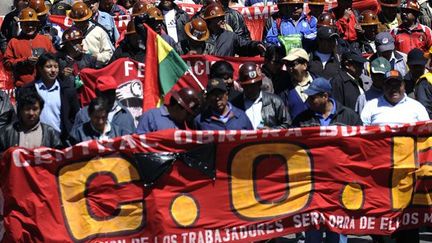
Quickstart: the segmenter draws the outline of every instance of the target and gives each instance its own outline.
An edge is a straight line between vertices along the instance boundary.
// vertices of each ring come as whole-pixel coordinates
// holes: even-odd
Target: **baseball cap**
[[[402,82],[403,80],[403,78],[399,71],[396,70],[392,70],[386,73],[386,78],[384,82],[387,82],[391,80],[396,80]]]
[[[417,48],[413,48],[408,54],[407,63],[409,65],[422,65],[422,66],[426,65],[427,61],[426,57],[424,56],[424,52],[421,50]]]
[[[309,56],[305,50],[301,48],[294,48],[289,51],[289,53],[282,59],[285,60],[290,61],[294,61],[298,59],[298,58],[302,58],[306,60],[307,61],[309,61]]]
[[[377,34],[375,39],[375,43],[378,52],[383,52],[393,50],[395,49],[394,41],[395,43],[395,41],[392,35],[388,32],[381,32]]]
[[[341,58],[342,60],[346,60],[359,63],[364,63],[368,61],[367,59],[363,57],[360,53],[353,51],[350,51],[343,53]]]
[[[333,37],[339,37],[338,33],[337,33],[335,28],[331,28],[326,26],[321,26],[323,27],[319,27],[317,33],[317,37],[320,39],[329,39]]]
[[[96,83],[96,89],[102,92],[109,90],[116,90],[118,86],[117,81],[111,76],[101,76],[97,78]]]
[[[316,94],[324,92],[330,93],[332,89],[330,82],[327,79],[319,77],[319,78],[314,79],[310,85],[304,92],[306,94],[310,96],[316,95]]]
[[[378,57],[371,62],[371,72],[375,74],[385,74],[391,70],[391,66],[390,62],[386,59],[382,57]]]
[[[213,91],[219,89],[217,90],[227,91],[227,88],[225,83],[223,79],[217,78],[213,78],[209,80],[208,81],[207,86],[206,91],[207,89],[207,93],[211,93]]]

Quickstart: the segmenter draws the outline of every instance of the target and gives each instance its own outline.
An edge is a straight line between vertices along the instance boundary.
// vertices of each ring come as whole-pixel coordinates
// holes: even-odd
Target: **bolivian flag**
[[[174,85],[185,73],[188,69],[187,65],[174,49],[159,35],[149,27],[145,25],[147,29],[146,54],[145,63],[145,79],[143,91],[144,97],[143,112],[156,107],[160,104],[161,98],[163,95],[167,94]]]

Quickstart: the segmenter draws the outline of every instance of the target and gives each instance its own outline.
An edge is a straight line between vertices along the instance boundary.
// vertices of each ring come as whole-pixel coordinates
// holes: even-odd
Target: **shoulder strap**
[[[420,77],[417,81],[416,79],[416,85],[421,79],[425,78],[431,85],[432,83],[432,73],[429,72],[421,76]]]
[[[107,34],[109,37],[112,44],[115,45],[114,31],[111,35],[110,33],[105,27],[96,21],[94,19],[90,18],[90,23],[91,21],[94,25],[95,26],[101,27]]]

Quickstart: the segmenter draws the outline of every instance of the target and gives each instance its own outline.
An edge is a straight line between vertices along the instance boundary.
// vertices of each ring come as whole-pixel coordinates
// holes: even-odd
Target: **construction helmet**
[[[262,74],[261,69],[256,63],[252,62],[247,62],[243,64],[239,70],[239,79],[238,79],[241,85],[253,84],[262,81],[263,77]]]
[[[336,20],[333,14],[329,12],[321,14],[318,18],[317,27],[324,27],[322,26],[329,27],[336,27]]]
[[[204,11],[204,15],[203,16],[204,20],[207,20],[219,17],[225,16],[225,12],[223,9],[222,5],[221,5],[217,3],[214,3],[207,6]]]
[[[92,12],[88,6],[85,3],[81,2],[78,2],[74,3],[70,12],[69,13],[69,18],[75,22],[82,22],[87,20],[91,18],[92,14]]]
[[[172,91],[172,96],[178,103],[181,106],[188,112],[193,115],[197,113],[200,106],[200,100],[198,94],[194,89],[188,88],[183,88],[178,91]]]
[[[185,24],[185,33],[192,39],[196,41],[206,41],[209,37],[209,31],[206,23],[203,19],[199,18],[196,18],[191,21]]]
[[[64,31],[62,37],[62,42],[64,45],[67,41],[68,42],[76,40],[80,40],[84,39],[83,32],[74,26],[72,26]]]
[[[371,10],[366,10],[362,12],[359,17],[359,21],[360,25],[364,26],[373,25],[377,25],[381,22],[378,19],[377,15]]]
[[[39,19],[37,18],[37,14],[35,10],[29,7],[22,9],[19,15],[19,22],[39,22]]]

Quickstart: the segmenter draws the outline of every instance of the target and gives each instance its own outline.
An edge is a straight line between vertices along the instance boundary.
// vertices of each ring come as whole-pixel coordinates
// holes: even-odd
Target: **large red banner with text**
[[[137,136],[127,136],[111,140],[85,142],[64,150],[11,148],[5,153],[1,163],[1,188],[4,201],[4,219],[5,231],[3,242],[226,242],[256,241],[311,229],[326,228],[343,234],[389,234],[401,229],[432,225],[431,195],[432,157],[432,122],[402,127],[322,127],[282,130],[234,131],[192,131],[170,130]]]

